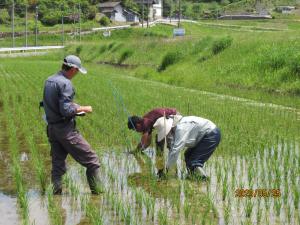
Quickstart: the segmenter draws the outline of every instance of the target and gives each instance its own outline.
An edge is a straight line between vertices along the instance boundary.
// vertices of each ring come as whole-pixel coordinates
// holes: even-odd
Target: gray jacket
[[[72,84],[70,80],[65,77],[62,71],[61,71],[56,74],[48,78],[45,82],[44,89],[43,104],[46,116],[47,122],[50,124],[54,124],[59,123],[70,120],[75,117],[76,112],[79,105],[73,103],[73,99],[75,95],[75,91]]]
[[[167,168],[170,168],[177,161],[180,151],[185,148],[192,148],[196,146],[206,134],[210,132],[217,127],[215,124],[209,120],[204,118],[193,116],[183,117],[177,124],[174,134],[171,131],[168,138],[172,139],[170,146],[169,154],[168,155]]]

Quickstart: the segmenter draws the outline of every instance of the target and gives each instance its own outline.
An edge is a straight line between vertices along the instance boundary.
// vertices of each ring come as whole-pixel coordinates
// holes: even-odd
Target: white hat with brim
[[[65,58],[63,64],[71,67],[77,68],[82,74],[86,74],[87,72],[87,70],[81,65],[81,61],[80,58],[74,55],[70,55],[66,57]]]
[[[161,118],[157,119],[153,126],[156,130],[157,128],[157,136],[158,134],[157,140],[160,141],[164,139],[169,133],[172,127],[173,123],[173,119],[171,118],[159,117]]]

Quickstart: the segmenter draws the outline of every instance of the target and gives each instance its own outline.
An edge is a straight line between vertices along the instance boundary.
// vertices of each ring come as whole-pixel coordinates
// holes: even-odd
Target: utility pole
[[[142,27],[144,27],[144,0],[142,0]]]
[[[61,19],[62,29],[62,46],[64,46],[64,7],[62,4],[62,15]]]
[[[178,21],[178,29],[180,27],[180,23],[181,13],[181,0],[177,0],[179,1],[179,8]]]
[[[12,7],[12,47],[15,47],[15,37],[14,22],[14,13],[15,9],[14,11],[15,5],[15,4],[14,0],[13,0]]]
[[[149,17],[150,5],[149,0],[147,0],[147,10],[148,8],[147,13],[148,13],[147,18],[147,28],[149,28]]]
[[[36,10],[35,21],[35,46],[37,46],[38,32],[38,6],[36,6]]]
[[[28,7],[26,4],[25,9],[25,46],[28,47]]]
[[[74,35],[76,41],[76,30],[75,19],[76,21],[75,16],[75,5],[74,3],[73,10],[73,21],[74,31]]]
[[[172,9],[172,2],[173,0],[170,1],[169,15],[170,23],[171,23]]]
[[[81,43],[81,7],[79,2],[79,40]]]

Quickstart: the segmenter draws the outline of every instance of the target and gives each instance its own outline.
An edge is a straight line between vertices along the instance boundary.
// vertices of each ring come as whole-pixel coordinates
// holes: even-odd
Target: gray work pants
[[[196,167],[203,167],[205,162],[209,159],[212,154],[219,144],[221,139],[221,133],[219,129],[220,128],[216,128],[204,136],[201,140],[195,147],[187,149],[184,155],[187,168],[192,171]]]
[[[60,124],[48,125],[47,130],[48,139],[51,145],[52,169],[52,183],[61,182],[61,177],[65,174],[66,170],[66,158],[69,153],[78,163],[87,168],[87,175],[91,174],[100,167],[98,156],[96,154],[91,148],[88,142],[86,141],[75,127],[75,121],[72,120],[66,123]]]

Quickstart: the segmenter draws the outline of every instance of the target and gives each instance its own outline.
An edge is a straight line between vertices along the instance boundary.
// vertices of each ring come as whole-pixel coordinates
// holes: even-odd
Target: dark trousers
[[[61,177],[65,174],[66,170],[66,158],[69,153],[78,163],[87,168],[86,173],[88,175],[93,173],[96,169],[100,167],[99,161],[98,157],[89,144],[75,128],[75,122],[72,121],[67,124],[57,125],[48,125],[47,130],[48,138],[51,145],[52,169],[52,183],[61,182]]]
[[[192,171],[195,167],[203,167],[204,164],[209,158],[217,147],[221,139],[221,134],[219,129],[215,127],[215,129],[204,136],[201,140],[195,147],[187,149],[184,154],[187,168]]]

